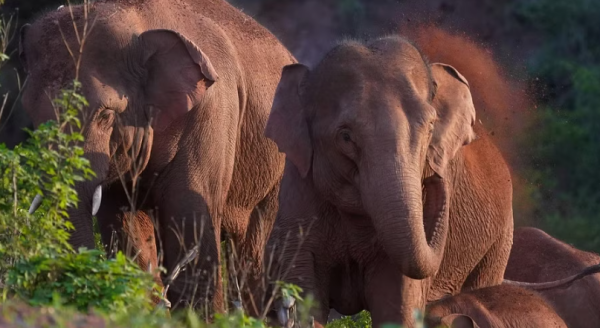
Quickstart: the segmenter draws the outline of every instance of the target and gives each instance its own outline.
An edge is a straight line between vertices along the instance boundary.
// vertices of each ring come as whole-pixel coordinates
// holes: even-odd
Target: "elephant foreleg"
[[[471,272],[463,285],[462,290],[472,290],[501,284],[504,278],[504,273],[509,257],[512,244],[512,225],[506,233],[495,242],[475,268]]]
[[[244,303],[244,307],[252,316],[259,316],[263,310],[261,305],[264,304],[267,290],[268,281],[263,273],[263,259],[267,240],[272,228],[277,214],[279,185],[276,185],[269,193],[255,208],[252,212],[247,229],[241,243],[238,244],[239,263],[240,269],[238,273],[238,280],[243,280],[243,286],[241,291]]]
[[[210,210],[208,205],[210,201],[199,192],[192,191],[183,185],[173,183],[166,187],[162,195],[171,196],[155,203],[162,205],[158,209],[158,213],[162,250],[164,254],[164,265],[168,271],[164,279],[165,286],[168,290],[167,297],[172,304],[173,308],[184,307],[202,308],[203,313],[224,312],[224,306],[220,262],[221,218],[218,209]]]
[[[415,280],[402,275],[399,268],[393,265],[386,257],[374,261],[372,265],[367,271],[365,275],[365,299],[367,304],[367,308],[371,314],[373,327],[381,327],[383,324],[390,323],[402,324],[406,327],[415,327],[414,310],[424,311],[426,303],[426,291],[429,289],[430,279],[419,280]]]

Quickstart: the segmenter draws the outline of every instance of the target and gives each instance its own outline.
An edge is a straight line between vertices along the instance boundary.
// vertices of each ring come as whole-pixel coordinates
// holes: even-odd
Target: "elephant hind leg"
[[[501,284],[503,280],[504,272],[506,268],[512,245],[512,226],[504,235],[495,242],[475,268],[471,272],[463,284],[462,289],[464,291],[472,290]]]

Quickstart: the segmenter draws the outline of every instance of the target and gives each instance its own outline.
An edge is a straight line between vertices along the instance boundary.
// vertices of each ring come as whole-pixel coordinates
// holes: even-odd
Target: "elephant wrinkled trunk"
[[[85,247],[89,249],[95,249],[93,230],[92,211],[93,204],[92,197],[87,197],[93,193],[91,192],[83,191],[89,188],[76,188],[79,196],[79,202],[78,207],[70,210],[69,213],[70,220],[76,230],[70,231],[71,235],[70,234],[69,242],[74,249],[76,250],[81,247]]]
[[[80,182],[75,185],[79,200],[76,208],[73,208],[68,211],[69,219],[76,230],[69,232],[71,233],[69,241],[72,247],[76,250],[80,247],[85,247],[89,249],[95,249],[93,230],[93,222],[92,217],[99,209],[101,203],[102,193],[102,184],[106,177],[109,167],[109,155],[99,152],[90,152],[85,155],[90,162],[92,169],[96,172],[96,176],[93,180]]]
[[[378,179],[384,184],[368,190],[375,190],[365,204],[373,205],[368,210],[371,215],[378,237],[386,253],[391,260],[399,265],[403,274],[413,279],[425,279],[436,274],[442,261],[448,230],[448,209],[446,188],[444,180],[436,173],[423,180],[422,187],[418,176],[414,178],[390,179]],[[388,195],[381,195],[385,191]]]

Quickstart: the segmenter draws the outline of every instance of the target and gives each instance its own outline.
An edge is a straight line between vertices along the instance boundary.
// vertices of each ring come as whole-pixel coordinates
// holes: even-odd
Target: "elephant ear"
[[[152,124],[153,128],[160,131],[164,130],[172,123],[190,110],[192,106],[189,105],[190,97],[197,99],[217,80],[218,76],[209,59],[194,43],[181,34],[172,30],[158,29],[144,32],[139,36],[140,44],[142,48],[142,64],[145,71],[144,92],[146,101],[156,112],[152,114],[153,119]]]
[[[479,327],[470,316],[462,314],[453,314],[443,317],[441,321],[442,326],[452,328],[479,328]]]
[[[24,49],[25,45],[25,38],[27,31],[30,27],[32,25],[28,24],[24,24],[20,29],[19,34],[19,42],[18,53],[21,64],[26,73],[28,73],[28,65],[27,60]]]
[[[285,153],[287,158],[294,164],[303,178],[307,176],[311,166],[313,150],[305,112],[301,104],[300,93],[300,88],[302,81],[308,72],[308,68],[301,64],[293,64],[284,67],[282,71],[282,76],[277,87],[271,111],[265,130],[265,136],[273,141],[277,144],[279,151]]]
[[[437,112],[437,120],[435,124],[432,139],[427,154],[427,158],[430,166],[437,174],[443,177],[449,162],[456,154],[463,145],[466,145],[475,140],[476,136],[473,127],[475,120],[475,110],[470,91],[468,81],[453,67],[449,65],[439,63],[431,64],[432,75],[437,88],[432,104]]]

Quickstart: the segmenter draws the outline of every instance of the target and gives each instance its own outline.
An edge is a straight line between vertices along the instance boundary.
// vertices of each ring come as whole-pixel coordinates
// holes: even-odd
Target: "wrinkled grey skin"
[[[439,63],[429,65],[414,47],[403,38],[391,36],[364,43],[346,42],[336,47],[312,70],[298,64],[285,67],[278,87],[265,133],[286,153],[286,164],[281,187],[279,213],[266,250],[275,260],[270,276],[301,286],[305,293],[312,293],[319,305],[314,311],[315,326],[325,325],[330,307],[347,316],[366,308],[371,312],[375,328],[387,321],[414,326],[413,309],[424,309],[426,302],[464,290],[500,284],[512,242],[512,185],[507,165],[481,125],[477,124],[468,80],[451,66]]]
[[[212,304],[215,310],[223,309],[220,274],[219,257],[222,228],[233,238],[250,280],[255,279],[261,265],[263,250],[277,210],[277,196],[284,159],[272,142],[263,137],[263,132],[282,67],[296,61],[275,37],[253,20],[222,0],[182,0],[112,1],[95,1],[90,5],[89,22],[95,22],[84,48],[79,75],[83,94],[90,103],[84,114],[85,154],[97,176],[90,182],[78,183],[79,207],[68,212],[76,230],[70,240],[73,246],[93,248],[92,221],[92,196],[99,185],[104,191],[98,214],[103,242],[109,244],[112,230],[122,231],[127,217],[147,221],[139,225],[143,231],[125,231],[133,241],[154,242],[154,231],[147,215],[122,215],[122,209],[130,206],[120,180],[123,176],[127,189],[139,175],[137,208],[158,218],[159,247],[164,253],[164,265],[170,273],[187,250],[200,243],[199,255],[169,288],[169,299],[175,303]],[[65,44],[77,55],[78,37],[74,32],[71,11],[81,36],[85,20],[83,6],[71,6],[46,14],[21,31],[20,57],[28,74],[28,81],[22,97],[23,106],[36,126],[55,117],[50,99],[75,78],[75,66]],[[151,262],[156,263],[156,254],[145,254]],[[156,248],[133,245],[143,252]]]

